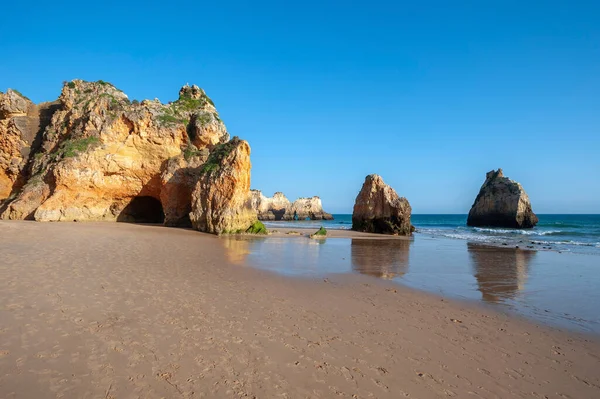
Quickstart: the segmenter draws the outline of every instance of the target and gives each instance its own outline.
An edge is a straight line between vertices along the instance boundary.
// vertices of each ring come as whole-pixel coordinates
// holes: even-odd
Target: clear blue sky
[[[297,2],[215,1],[28,2],[3,4],[0,40],[0,90],[14,87],[37,102],[56,99],[63,81],[75,78],[110,81],[134,99],[159,98],[162,102],[176,99],[179,88],[188,81],[204,88],[215,103],[231,134],[248,140],[252,148],[252,185],[268,195],[281,190],[289,197],[321,195],[326,209],[335,213],[349,213],[366,174],[378,173],[412,204],[414,213],[467,213],[488,170],[503,167],[507,175],[525,185],[537,213],[600,213],[600,1],[478,1],[368,2],[350,6],[352,2],[310,1]]]

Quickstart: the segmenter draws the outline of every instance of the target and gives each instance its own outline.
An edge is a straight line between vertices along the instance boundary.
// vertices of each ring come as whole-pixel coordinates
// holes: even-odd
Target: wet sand
[[[244,266],[245,252],[223,239],[191,231],[150,226],[103,223],[67,223],[0,222],[0,398],[34,398],[286,397],[433,398],[437,397],[528,398],[600,398],[600,344],[598,338],[549,328],[469,303],[448,300],[367,276],[342,274],[316,279],[294,279]]]
[[[318,238],[345,238],[366,239],[389,240],[400,240],[409,241],[413,238],[402,236],[395,236],[361,232],[349,230],[332,230],[327,230],[327,235],[323,237],[315,237]],[[309,236],[315,233],[318,229],[295,228],[283,228],[270,229],[269,237],[284,237],[305,236]],[[243,234],[239,236],[243,236]]]

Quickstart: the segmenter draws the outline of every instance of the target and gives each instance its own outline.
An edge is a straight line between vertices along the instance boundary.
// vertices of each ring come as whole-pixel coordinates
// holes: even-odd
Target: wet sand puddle
[[[314,240],[303,237],[288,238],[280,237],[255,238],[241,237],[222,238],[223,243],[228,249],[228,256],[234,262],[294,277],[321,277],[338,273],[356,273],[393,281],[418,289],[456,298],[478,300],[525,316],[547,324],[560,326],[579,331],[600,333],[600,316],[596,308],[600,300],[600,257],[592,255],[529,251],[520,249],[489,247],[457,240],[417,236],[412,240],[384,240],[336,238]]]

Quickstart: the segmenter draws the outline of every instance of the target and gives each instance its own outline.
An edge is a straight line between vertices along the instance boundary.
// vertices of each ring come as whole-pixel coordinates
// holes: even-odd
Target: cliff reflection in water
[[[343,241],[339,240],[331,243],[325,239],[310,239],[303,237],[237,237],[223,237],[222,240],[227,258],[234,264],[247,265],[288,275],[315,275],[336,272],[348,272],[348,267],[344,266]]]
[[[404,275],[408,270],[409,254],[409,250],[412,240],[392,239],[352,239],[351,244],[351,251],[352,269],[357,272],[385,279],[390,279]]]
[[[513,248],[498,248],[488,247],[472,243],[468,243],[468,252],[473,263],[474,273],[483,301],[495,303],[514,298],[518,293],[524,289],[528,274],[529,264],[536,255],[536,251],[529,251]]]
[[[251,242],[247,239],[242,239],[235,237],[230,238],[226,238],[221,240],[222,244],[226,249],[225,253],[230,262],[237,264],[244,264],[247,256],[250,252]]]

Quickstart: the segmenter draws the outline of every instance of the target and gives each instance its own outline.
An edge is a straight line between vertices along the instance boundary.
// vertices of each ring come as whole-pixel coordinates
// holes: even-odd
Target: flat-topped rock
[[[486,174],[486,178],[470,210],[467,221],[467,226],[486,227],[525,228],[532,228],[537,224],[538,220],[537,216],[533,213],[529,198],[523,187],[519,183],[504,176],[502,169],[496,171],[492,170]]]

